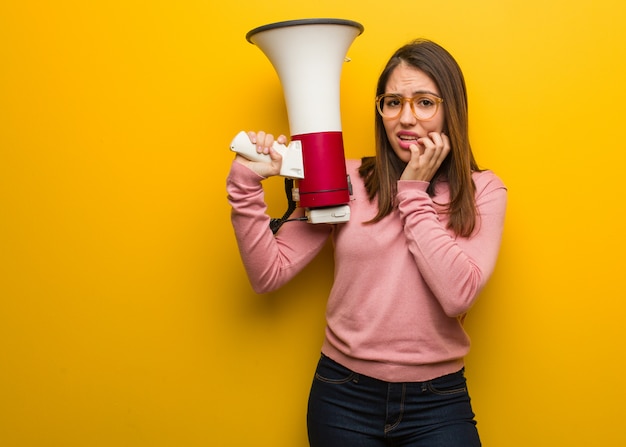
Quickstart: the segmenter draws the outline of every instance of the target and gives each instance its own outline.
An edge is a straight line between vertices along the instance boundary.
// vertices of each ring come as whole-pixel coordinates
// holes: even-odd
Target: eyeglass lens
[[[381,95],[377,103],[378,109],[382,116],[389,118],[395,118],[400,115],[405,102],[409,102],[415,117],[421,120],[427,120],[431,118],[436,114],[440,100],[432,95],[417,95],[412,98],[405,98],[399,95],[393,95]]]

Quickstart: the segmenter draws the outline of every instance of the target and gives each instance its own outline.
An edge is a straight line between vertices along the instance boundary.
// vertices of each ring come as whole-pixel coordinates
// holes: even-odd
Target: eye
[[[400,107],[402,103],[401,99],[396,96],[386,96],[384,100],[384,106],[390,108],[396,108]]]
[[[432,98],[428,96],[420,96],[415,98],[414,99],[414,104],[418,107],[423,109],[427,109],[435,106],[436,105],[436,101]]]

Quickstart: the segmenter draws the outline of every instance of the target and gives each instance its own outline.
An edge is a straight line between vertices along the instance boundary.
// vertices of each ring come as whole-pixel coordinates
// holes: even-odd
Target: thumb
[[[270,147],[269,150],[269,155],[272,162],[282,162],[282,156],[274,147]]]

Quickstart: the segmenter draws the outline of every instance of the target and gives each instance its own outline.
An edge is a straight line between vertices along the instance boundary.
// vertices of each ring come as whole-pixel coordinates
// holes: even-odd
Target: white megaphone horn
[[[356,22],[340,19],[302,19],[268,24],[247,32],[246,39],[260,48],[270,61],[278,75],[282,86],[286,105],[292,143],[286,148],[276,146],[287,164],[280,175],[297,179],[297,186],[294,190],[294,198],[305,211],[310,223],[346,222],[349,218],[350,189],[345,163],[340,111],[340,76],[348,49],[356,37],[363,33],[364,27]],[[253,158],[257,155],[254,147],[246,148],[245,138],[240,134],[231,144],[231,149],[248,158]]]

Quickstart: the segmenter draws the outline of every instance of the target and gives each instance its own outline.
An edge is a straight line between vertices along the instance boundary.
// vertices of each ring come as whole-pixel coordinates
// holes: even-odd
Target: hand
[[[417,144],[410,145],[411,157],[401,176],[400,180],[417,180],[430,182],[433,177],[450,151],[450,144],[448,136],[443,133],[432,132],[427,135],[429,136],[418,139]]]
[[[272,134],[268,134],[262,131],[256,133],[251,131],[247,133],[252,144],[256,146],[257,153],[264,154],[269,156],[269,161],[252,161],[238,154],[234,160],[245,165],[263,177],[268,177],[280,174],[282,162],[282,157],[273,147],[274,141],[280,144],[286,144],[287,138],[282,134],[275,140]]]

